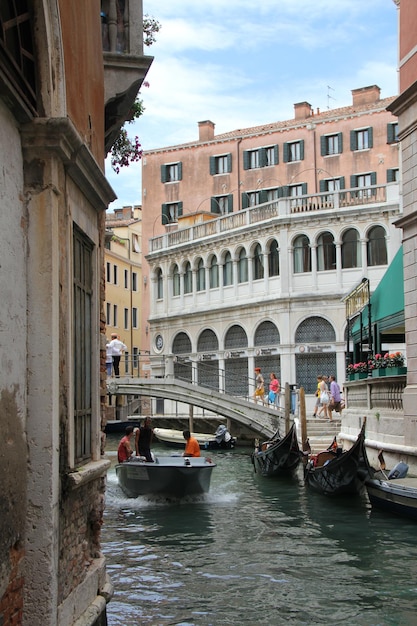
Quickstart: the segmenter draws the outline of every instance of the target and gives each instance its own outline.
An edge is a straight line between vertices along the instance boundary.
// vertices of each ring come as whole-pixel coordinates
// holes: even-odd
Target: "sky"
[[[155,57],[146,78],[149,87],[142,87],[140,95],[145,107],[144,115],[134,123],[126,125],[130,138],[137,135],[144,151],[198,140],[198,121],[211,120],[215,125],[215,134],[294,118],[294,103],[306,101],[316,110],[332,109],[350,105],[352,101],[351,90],[375,84],[381,88],[381,98],[398,94],[398,78],[397,9],[393,0],[239,0],[143,0],[143,12],[161,22],[156,44],[145,48],[145,54]],[[109,157],[106,161],[106,175],[118,198],[108,209],[141,203],[141,162],[133,164],[117,173],[112,170]]]

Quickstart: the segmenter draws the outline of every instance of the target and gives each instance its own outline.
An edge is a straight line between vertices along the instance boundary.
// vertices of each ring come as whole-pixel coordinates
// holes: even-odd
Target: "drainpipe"
[[[241,205],[240,184],[240,152],[239,148],[243,138],[241,136],[237,141],[237,172],[238,178],[237,182],[238,196],[238,211],[242,210],[241,209]]]

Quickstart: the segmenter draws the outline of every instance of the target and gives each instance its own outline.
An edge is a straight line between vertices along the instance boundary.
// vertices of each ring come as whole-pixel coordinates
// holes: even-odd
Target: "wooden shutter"
[[[232,155],[230,152],[227,156],[227,171],[228,173],[232,172]]]
[[[217,198],[213,197],[211,199],[211,213],[218,214],[220,213],[220,209],[219,204]]]
[[[341,132],[339,133],[338,133],[339,151],[339,153],[342,153],[343,151],[343,133]]]
[[[320,137],[320,148],[321,156],[326,156],[327,154],[327,137],[324,135]]]
[[[373,148],[373,128],[371,127],[369,127],[368,132],[368,146],[369,148]]]
[[[304,140],[300,140],[300,160],[304,160]]]
[[[178,165],[178,180],[182,180],[182,162],[179,162]]]
[[[245,150],[243,153],[243,166],[244,170],[246,170],[250,169],[250,151]]]
[[[169,215],[168,206],[165,202],[163,205],[162,203],[162,210],[161,221],[162,225],[165,225],[169,223]]]
[[[167,181],[167,165],[163,164],[161,166],[161,181],[162,183],[166,183]]]
[[[356,131],[352,130],[350,132],[350,147],[351,151],[353,151],[357,150],[357,138]]]
[[[216,157],[214,156],[210,156],[209,163],[209,171],[210,175],[215,175],[216,173]]]
[[[177,203],[178,205],[178,217],[182,216],[183,214],[183,202],[181,201]]]
[[[285,163],[289,162],[289,146],[288,142],[285,142],[283,146],[283,160]]]
[[[228,213],[232,213],[233,211],[233,194],[229,194],[228,197]]]

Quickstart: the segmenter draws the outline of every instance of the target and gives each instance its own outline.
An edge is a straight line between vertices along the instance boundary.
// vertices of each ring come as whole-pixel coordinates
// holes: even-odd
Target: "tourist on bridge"
[[[255,367],[254,372],[255,370],[255,390],[253,396],[255,402],[257,403],[259,399],[265,404],[265,390],[264,379],[261,372],[261,368]]]

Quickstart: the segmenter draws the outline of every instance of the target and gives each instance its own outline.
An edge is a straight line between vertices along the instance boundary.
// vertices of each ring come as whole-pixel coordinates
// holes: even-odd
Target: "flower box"
[[[394,366],[386,368],[386,371],[385,375],[387,376],[406,375],[407,373],[407,367],[403,366]]]
[[[386,374],[386,368],[376,368],[372,370],[372,377],[378,377],[385,376]]]

